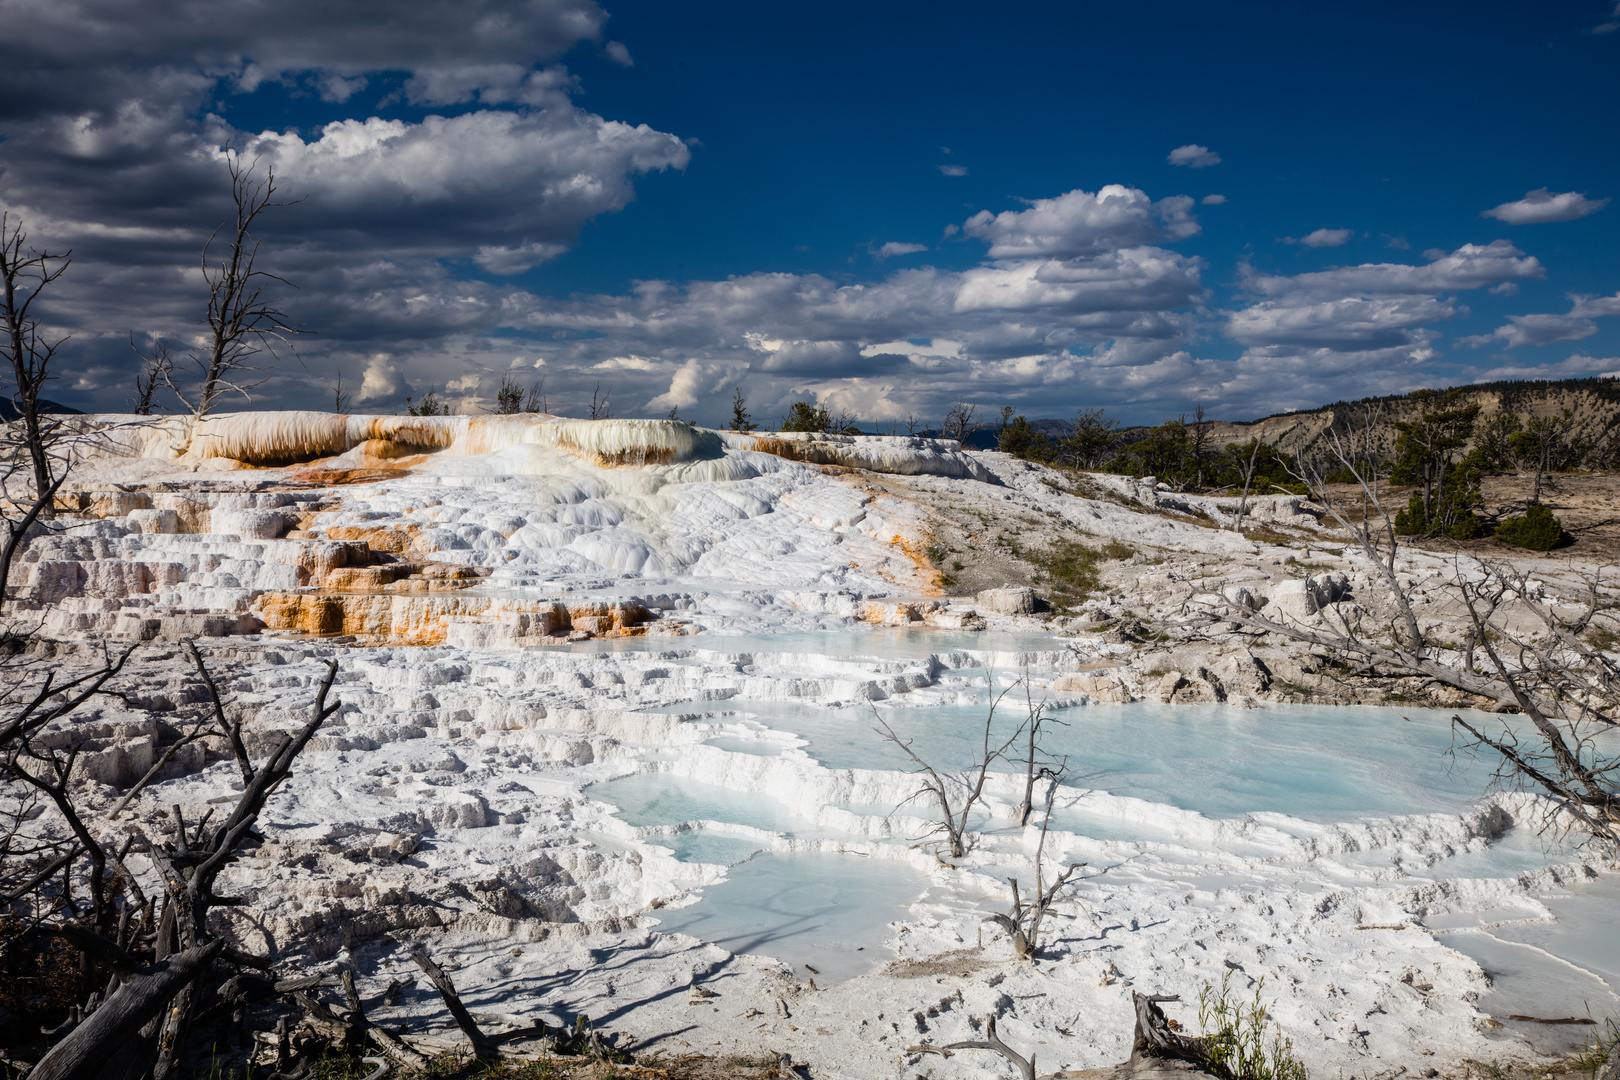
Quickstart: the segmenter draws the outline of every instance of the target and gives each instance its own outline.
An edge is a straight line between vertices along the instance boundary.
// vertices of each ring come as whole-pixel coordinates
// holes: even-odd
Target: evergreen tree
[[[1053,442],[1046,434],[1035,429],[1022,414],[1004,424],[999,435],[997,449],[1021,458],[1042,462],[1051,462],[1058,456],[1059,444]]]
[[[1076,417],[1074,432],[1061,441],[1062,455],[1079,469],[1095,469],[1106,459],[1120,441],[1118,421],[1108,418],[1102,408],[1079,409]]]
[[[1396,530],[1403,535],[1444,536],[1458,540],[1473,539],[1487,531],[1473,510],[1481,504],[1479,478],[1488,468],[1485,451],[1477,449],[1459,462],[1456,455],[1471,439],[1482,406],[1464,403],[1464,390],[1454,389],[1441,393],[1425,389],[1411,395],[1420,405],[1419,417],[1410,421],[1397,421],[1396,463],[1391,480],[1396,483],[1416,485],[1407,509],[1397,514]]]
[[[757,429],[757,425],[752,421],[751,416],[747,408],[747,400],[739,385],[734,388],[733,407],[732,430],[743,432],[753,431]]]
[[[828,432],[833,420],[825,407],[818,407],[806,401],[794,402],[787,416],[783,419],[780,430],[786,432]]]

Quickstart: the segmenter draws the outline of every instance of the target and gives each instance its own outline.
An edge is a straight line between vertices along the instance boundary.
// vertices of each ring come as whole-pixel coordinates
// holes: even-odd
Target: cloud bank
[[[1620,315],[1620,292],[1610,297],[1574,297],[1570,312],[1562,315],[1550,314],[1509,315],[1507,324],[1499,327],[1489,334],[1460,338],[1459,344],[1476,347],[1500,343],[1503,348],[1535,347],[1585,339],[1598,333],[1597,317]]]
[[[36,239],[75,250],[75,267],[49,298],[52,328],[75,334],[66,385],[84,408],[121,409],[128,401],[133,357],[126,338],[171,341],[182,353],[199,335],[198,251],[230,209],[221,148],[257,158],[299,202],[264,217],[265,260],[290,281],[283,304],[313,335],[277,367],[253,404],[324,407],[339,372],[364,407],[387,411],[430,389],[468,410],[488,407],[501,377],[544,384],[553,408],[579,413],[598,387],[612,394],[617,414],[670,410],[711,424],[727,417],[732,386],[743,385],[759,417],[770,421],[803,396],[873,421],[940,416],[957,397],[1054,416],[1093,403],[1152,418],[1202,402],[1224,413],[1255,413],[1437,382],[1445,325],[1465,316],[1462,294],[1542,279],[1542,264],[1505,240],[1459,246],[1423,262],[1370,262],[1286,275],[1244,267],[1235,300],[1214,306],[1194,199],[1119,183],[1051,190],[955,215],[935,256],[924,243],[872,240],[866,276],[744,272],[719,280],[640,280],[617,292],[541,295],[520,276],[569,254],[590,222],[630,207],[645,176],[687,168],[692,141],[582,108],[578,78],[560,62],[578,47],[625,68],[636,62],[623,42],[604,40],[605,11],[585,0],[430,0],[401,4],[164,0],[133,6],[119,0],[17,0],[0,43],[0,205],[24,214]],[[1584,339],[1615,298],[1577,299],[1568,315],[1520,315],[1468,343],[1517,346]],[[1562,220],[1600,209],[1607,200],[1541,191],[1489,212],[1507,224]],[[235,121],[273,94],[323,103],[322,121],[297,129]],[[1169,153],[1170,164],[1201,170],[1221,162],[1210,148],[1190,143]],[[1339,249],[1354,237],[1351,229],[1321,228],[1301,239],[1304,249]],[[944,176],[967,177],[966,165],[936,165]]]

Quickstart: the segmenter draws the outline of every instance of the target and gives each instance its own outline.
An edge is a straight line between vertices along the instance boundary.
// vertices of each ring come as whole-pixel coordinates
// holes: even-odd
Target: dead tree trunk
[[[418,950],[412,954],[412,958],[436,986],[453,1017],[471,1044],[476,1058],[481,1061],[491,1061],[499,1058],[498,1048],[481,1030],[466,1009],[448,976],[424,951]]]
[[[25,253],[26,234],[19,219],[0,213],[0,325],[4,332],[0,347],[10,364],[23,440],[33,475],[33,490],[37,498],[54,489],[49,452],[53,425],[41,419],[38,404],[40,390],[51,377],[49,367],[56,351],[67,339],[50,341],[40,336],[40,321],[32,312],[32,306],[46,287],[62,277],[71,262],[71,252],[56,255],[30,248]],[[54,506],[46,505],[41,516],[54,517]]]
[[[966,853],[968,819],[972,809],[980,801],[992,766],[1018,738],[1023,729],[1022,724],[999,746],[993,744],[993,726],[997,708],[1012,686],[993,696],[984,727],[982,753],[978,762],[960,774],[943,773],[914,753],[910,741],[902,739],[873,709],[878,725],[878,733],[901,749],[918,767],[918,771],[926,775],[921,787],[910,799],[926,798],[937,803],[940,817],[931,834],[944,833],[951,858],[962,858]]]
[[[1128,1064],[1129,1073],[1133,1080],[1170,1076],[1184,1076],[1190,1073],[1209,1075],[1205,1067],[1207,1048],[1204,1040],[1184,1035],[1171,1027],[1163,1012],[1158,1006],[1159,1002],[1180,1000],[1179,995],[1144,995],[1132,991],[1135,1026],[1131,1055]]]
[[[1248,459],[1243,467],[1244,473],[1244,480],[1242,492],[1233,527],[1233,531],[1241,536],[1243,523],[1247,515],[1250,495],[1254,473],[1256,469],[1258,454],[1261,444],[1260,440],[1256,437]]]
[[[37,497],[29,509],[19,521],[6,520],[7,534],[4,544],[0,549],[0,609],[4,606],[6,589],[9,583],[9,577],[14,559],[21,547],[29,530],[40,517],[49,515],[56,494],[65,480],[65,476],[56,480]]]
[[[28,1075],[35,1080],[93,1080],[108,1061],[125,1050],[143,1027],[159,1015],[171,1001],[212,964],[224,945],[218,941],[181,952],[139,973],[113,993],[103,1005],[46,1054]]]
[[[1040,838],[1035,856],[1035,887],[1031,900],[1026,904],[1016,878],[1008,877],[1012,900],[1008,914],[993,914],[985,918],[999,925],[1010,935],[1015,953],[1020,960],[1036,961],[1039,952],[1041,928],[1060,892],[1075,872],[1084,867],[1085,863],[1068,864],[1048,886],[1044,876],[1044,847],[1048,834],[1053,803],[1062,771],[1061,765],[1049,789],[1044,810]]]
[[[217,265],[209,263],[209,250],[220,229],[202,252],[202,273],[210,291],[204,318],[209,332],[208,350],[191,354],[202,378],[194,401],[188,401],[167,369],[161,372],[172,390],[191,407],[197,420],[207,416],[224,393],[233,392],[244,395],[264,380],[244,381],[244,374],[261,370],[251,362],[259,355],[301,332],[266,292],[274,283],[289,285],[285,279],[258,268],[259,243],[249,235],[262,212],[294,203],[273,201],[277,188],[273,169],[268,169],[261,181],[256,175],[257,162],[244,164],[234,155],[227,158],[235,215],[221,229],[230,228],[230,249]]]

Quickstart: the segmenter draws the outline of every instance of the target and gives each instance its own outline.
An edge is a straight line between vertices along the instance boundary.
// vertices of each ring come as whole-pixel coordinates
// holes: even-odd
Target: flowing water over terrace
[[[1053,814],[1049,855],[1088,861],[1075,895],[1105,906],[1110,890],[1355,889],[1400,906],[1418,889],[1435,885],[1487,894],[1500,881],[1503,903],[1402,918],[1479,961],[1495,982],[1482,1007],[1492,1012],[1569,1015],[1612,1012],[1620,979],[1614,879],[1515,890],[1512,880],[1574,862],[1577,848],[1516,823],[1484,798],[1495,762],[1453,746],[1449,711],[1292,705],[1254,707],[1137,704],[1063,706],[1052,711],[1044,750],[1069,768]],[[871,702],[744,696],[672,704],[656,710],[716,725],[701,764],[685,768],[651,747],[642,753],[643,770],[587,789],[683,862],[729,865],[727,877],[690,906],[659,913],[664,927],[822,970],[824,981],[859,974],[891,955],[881,944],[906,921],[943,903],[989,910],[1005,906],[1004,875],[1028,873],[1032,844],[1007,815],[1015,785],[1003,781],[972,823],[983,835],[971,881],[931,885],[915,843],[932,806],[902,801],[916,787],[906,753],[875,731],[879,717],[922,758],[942,769],[965,769],[980,755],[989,695],[1020,677],[1008,658],[1051,657],[1066,647],[1050,637],[890,632],[706,639],[704,651],[732,656],[742,667],[788,656],[917,660],[959,648],[973,655],[948,657],[958,685]],[[998,706],[996,730],[1008,733],[1027,711],[1026,695],[1016,688]],[[633,639],[615,648],[647,648]]]

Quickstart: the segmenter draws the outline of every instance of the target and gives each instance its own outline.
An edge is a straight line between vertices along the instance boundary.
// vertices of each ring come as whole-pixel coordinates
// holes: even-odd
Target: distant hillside
[[[36,405],[38,412],[42,414],[82,415],[82,411],[45,399],[38,399]],[[6,397],[0,397],[0,421],[10,422],[18,419],[21,414],[13,401]]]
[[[1420,408],[1410,395],[1391,395],[1330,404],[1313,410],[1273,415],[1250,422],[1220,422],[1212,426],[1211,434],[1219,445],[1258,437],[1296,455],[1325,451],[1330,430],[1343,438],[1353,432],[1360,433],[1371,425],[1371,444],[1380,454],[1391,454],[1398,434],[1393,422],[1415,418]],[[1502,411],[1524,417],[1557,415],[1567,408],[1574,414],[1574,438],[1597,445],[1620,428],[1620,379],[1605,377],[1560,380],[1509,380],[1462,387],[1465,401],[1481,404],[1481,420]]]
[[[1331,403],[1311,410],[1275,414],[1252,421],[1211,421],[1210,434],[1217,447],[1257,437],[1294,455],[1326,451],[1328,432],[1337,432],[1342,439],[1372,423],[1371,444],[1380,454],[1391,454],[1396,440],[1395,421],[1413,418],[1420,409],[1410,395],[1391,395]],[[1482,420],[1503,410],[1523,417],[1556,415],[1568,407],[1575,417],[1575,439],[1598,445],[1620,433],[1620,378],[1592,377],[1564,380],[1507,380],[1462,387],[1466,401],[1480,403]],[[988,449],[995,447],[998,424],[980,424],[967,440],[971,447]],[[1032,427],[1058,439],[1072,431],[1072,421],[1057,419],[1031,420]],[[1126,442],[1134,442],[1148,431],[1147,425],[1122,429]]]

